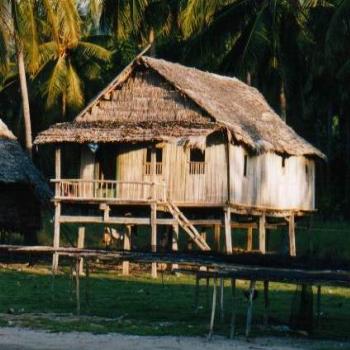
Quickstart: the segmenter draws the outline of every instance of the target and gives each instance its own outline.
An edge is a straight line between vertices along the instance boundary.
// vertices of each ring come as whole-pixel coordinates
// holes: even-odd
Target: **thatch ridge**
[[[52,198],[52,193],[48,185],[42,175],[37,169],[27,154],[25,154],[17,140],[4,137],[0,137],[0,184],[10,185],[11,184],[24,184],[32,187],[36,197],[41,203],[46,204]]]
[[[226,77],[158,59],[140,55],[93,100],[77,117],[73,123],[65,124],[66,134],[62,132],[62,126],[53,126],[40,134],[35,141],[36,144],[63,142],[74,142],[74,136],[80,138],[80,142],[130,142],[150,140],[157,140],[165,130],[161,125],[156,123],[143,134],[139,132],[137,125],[140,121],[133,117],[138,111],[141,118],[148,114],[146,110],[135,111],[135,104],[132,100],[134,94],[129,92],[128,98],[132,101],[123,104],[121,96],[128,81],[138,79],[137,72],[143,69],[155,72],[171,87],[163,87],[167,90],[169,95],[156,101],[159,105],[159,115],[163,108],[170,108],[167,103],[172,99],[171,94],[179,94],[174,98],[178,101],[173,103],[178,110],[174,112],[173,123],[178,121],[179,108],[189,114],[183,112],[181,122],[195,120],[205,123],[215,122],[217,128],[226,128],[236,143],[243,144],[256,153],[267,152],[273,152],[285,155],[301,155],[324,158],[324,154],[302,138],[279,117],[269,105],[258,90],[234,78]],[[129,138],[121,130],[122,126],[115,124],[115,130],[109,125],[110,137],[106,136],[108,132],[107,122],[113,120],[125,123],[129,131]],[[90,124],[91,129],[88,133],[89,124],[82,125],[83,122],[102,122],[103,119],[107,125],[96,128],[95,124]],[[156,89],[160,88],[160,84],[151,79],[145,83]],[[194,128],[179,127],[187,136],[194,132]],[[172,135],[168,126],[165,137],[178,136],[178,131]],[[146,107],[154,104],[150,98],[145,103]],[[153,117],[148,115],[145,121],[149,122]],[[139,93],[136,97],[140,100],[144,97]],[[84,141],[81,135],[83,130],[85,134]],[[134,132],[131,120],[135,123]],[[107,107],[114,105],[115,109]]]
[[[16,140],[16,138],[15,136],[7,126],[2,120],[1,118],[0,121],[0,139],[15,140]]]

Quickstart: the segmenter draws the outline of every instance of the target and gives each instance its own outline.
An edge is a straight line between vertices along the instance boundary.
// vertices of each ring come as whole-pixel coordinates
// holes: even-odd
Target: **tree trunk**
[[[150,48],[149,55],[152,57],[156,57],[155,39],[155,32],[153,28],[151,28],[149,34],[149,44],[151,45]]]
[[[26,149],[30,157],[32,157],[32,136],[31,121],[29,101],[27,82],[25,70],[24,57],[23,49],[19,43],[17,43],[17,60],[19,76],[22,101],[24,121],[25,131],[25,143]]]
[[[281,113],[281,117],[283,121],[286,121],[286,99],[284,86],[283,81],[281,85],[280,96],[280,103]]]

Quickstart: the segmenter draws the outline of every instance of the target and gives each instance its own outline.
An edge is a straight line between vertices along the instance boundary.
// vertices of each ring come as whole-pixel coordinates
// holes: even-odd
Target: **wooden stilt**
[[[221,277],[220,280],[220,319],[223,324],[224,321],[224,278]]]
[[[77,248],[84,248],[85,238],[85,228],[86,227],[83,226],[79,227],[78,231]],[[83,258],[80,258],[80,267],[79,271],[80,275],[83,275],[84,273],[84,263]]]
[[[246,327],[245,336],[248,338],[251,330],[252,317],[253,311],[253,300],[255,291],[256,281],[251,281],[250,286],[250,290],[248,304],[247,316],[246,323]]]
[[[156,252],[157,250],[157,225],[156,221],[157,217],[157,208],[156,204],[152,204],[151,209],[151,246],[152,252]],[[157,278],[157,263],[155,262],[153,263],[152,264],[152,273],[151,271],[152,278]]]
[[[89,263],[88,259],[85,259],[85,300],[87,305],[90,305],[90,274]]]
[[[247,232],[247,251],[252,251],[253,247],[253,227],[248,227]]]
[[[215,250],[218,252],[222,251],[221,250],[221,225],[216,224],[215,226],[214,224],[214,234]]]
[[[317,286],[317,326],[321,325],[320,324],[321,312],[321,286],[319,286],[321,285]]]
[[[269,286],[269,281],[264,281],[264,327],[267,327],[269,323]]]
[[[76,287],[76,310],[77,316],[80,316],[80,272],[80,258],[77,258],[76,263],[75,273]]]
[[[198,275],[198,273],[197,272],[195,276],[196,280],[195,283],[195,287],[194,304],[194,309],[196,313],[198,311],[199,301],[199,293],[200,279]]]
[[[61,207],[61,203],[56,201],[55,204],[54,230],[53,247],[57,249],[60,243],[60,225]],[[61,179],[61,149],[58,145],[55,150],[55,179],[57,180]],[[58,269],[59,259],[59,254],[54,252],[52,263],[52,270],[56,273]],[[60,190],[59,185],[57,182],[55,185],[55,198],[60,197]]]
[[[226,254],[232,254],[232,242],[231,223],[231,211],[230,207],[226,207],[224,210],[225,231],[225,240],[226,250]]]
[[[172,250],[173,252],[177,252],[178,250],[179,232],[179,223],[178,225],[177,223],[173,225],[172,236]],[[172,264],[172,270],[178,269],[178,264]]]
[[[295,229],[295,221],[294,214],[292,214],[289,218],[288,224],[289,223],[288,227],[289,237],[289,250],[290,256],[296,256],[296,248]]]
[[[55,206],[54,229],[53,248],[58,249],[60,245],[60,223],[61,207],[61,203],[56,201]],[[59,254],[54,252],[53,256],[52,267],[53,272],[57,274],[58,269],[59,259]]]
[[[262,254],[265,254],[266,252],[266,217],[264,213],[263,215],[259,217],[259,249]]]
[[[210,301],[209,290],[209,284],[210,280],[208,276],[206,279],[206,307],[209,308]]]
[[[232,302],[231,309],[231,315],[230,334],[230,339],[234,339],[233,338],[235,334],[235,330],[236,312],[236,281],[235,279],[231,279],[231,304]]]
[[[214,327],[215,318],[217,299],[217,279],[218,278],[214,277],[213,282],[213,291],[212,304],[210,321],[208,338],[209,340],[212,338]]]
[[[126,229],[124,237],[124,241],[123,248],[125,251],[129,251],[131,248],[131,238],[132,226],[130,225],[126,225]],[[122,274],[125,276],[129,275],[129,261],[123,261],[122,266]]]

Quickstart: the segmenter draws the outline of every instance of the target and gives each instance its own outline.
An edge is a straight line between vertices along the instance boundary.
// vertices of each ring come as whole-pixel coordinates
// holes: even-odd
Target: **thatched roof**
[[[182,135],[187,137],[210,134],[220,128],[226,129],[232,136],[233,142],[243,144],[251,150],[257,152],[274,152],[286,155],[300,155],[325,157],[321,152],[295,133],[273,110],[258,91],[235,78],[225,77],[154,58],[143,56],[139,56],[94,99],[76,118],[73,123],[57,124],[40,134],[35,140],[35,144],[70,142],[132,142],[175,138]],[[141,130],[138,126],[145,122]]]
[[[17,141],[16,138],[3,122],[0,118],[0,184],[26,184],[33,188],[33,190],[37,198],[42,202],[47,202],[52,196],[51,190],[40,172],[36,168],[31,160],[25,153]],[[18,200],[25,200],[25,198],[18,198]]]

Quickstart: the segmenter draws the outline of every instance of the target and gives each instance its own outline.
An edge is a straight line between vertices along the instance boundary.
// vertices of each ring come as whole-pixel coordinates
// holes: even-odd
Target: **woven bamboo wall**
[[[243,147],[231,145],[230,153],[231,171],[231,189],[230,194],[232,203],[280,209],[301,209],[305,210],[314,209],[315,199],[315,166],[314,161],[303,157],[289,157],[283,161],[281,156],[272,153],[268,153],[256,156],[249,156]],[[155,176],[155,181],[159,183],[165,182],[172,200],[179,204],[200,204],[225,205],[228,199],[227,178],[226,145],[222,143],[213,143],[207,146],[205,152],[205,169],[204,174],[190,174],[190,165],[189,148],[185,148],[174,143],[164,143],[161,147],[163,151],[162,160],[162,173]],[[147,147],[144,143],[139,145],[122,145],[116,146],[116,179],[122,181],[152,182],[152,176],[145,171],[145,167]],[[81,173],[84,179],[93,178],[94,172],[91,168],[92,156],[87,147],[83,147]],[[118,194],[126,198],[145,198],[151,196],[150,188],[130,187],[123,190]],[[247,156],[246,175],[244,175],[244,160],[246,154]]]

